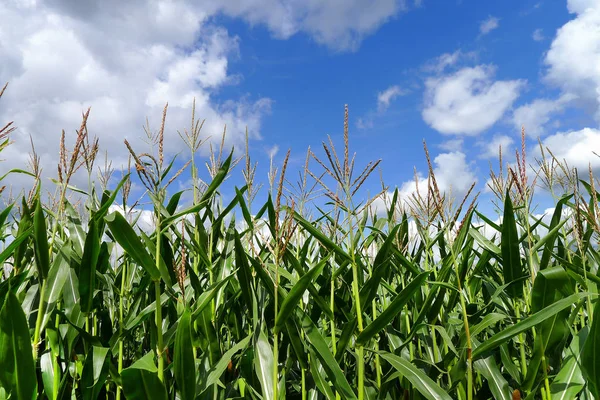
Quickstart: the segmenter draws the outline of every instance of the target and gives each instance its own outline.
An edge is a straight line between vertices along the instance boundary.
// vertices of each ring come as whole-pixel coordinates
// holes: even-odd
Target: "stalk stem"
[[[40,334],[43,316],[45,312],[45,307],[46,305],[44,300],[46,289],[46,280],[43,280],[40,295],[40,300],[39,304],[38,311],[34,333],[33,346],[33,353],[34,361],[37,361],[38,355],[38,350],[40,339]]]
[[[157,337],[157,348],[158,370],[158,376],[161,381],[164,381],[164,368],[163,345],[162,318],[161,301],[161,296],[160,281],[155,281],[156,309],[156,314]]]

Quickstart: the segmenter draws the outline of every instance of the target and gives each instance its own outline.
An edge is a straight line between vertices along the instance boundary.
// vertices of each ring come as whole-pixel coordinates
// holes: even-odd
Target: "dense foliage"
[[[98,142],[88,140],[85,113],[73,151],[67,152],[63,133],[54,201],[43,201],[42,182],[34,153],[30,170],[10,172],[32,175],[33,189],[0,211],[3,274],[0,280],[0,398],[252,399],[429,399],[600,398],[600,306],[597,300],[598,266],[598,196],[591,173],[588,183],[579,180],[566,165],[541,159],[538,171],[552,193],[560,192],[552,215],[534,215],[530,205],[535,182],[529,184],[524,151],[516,166],[492,176],[490,187],[500,200],[501,218],[488,218],[478,213],[474,196],[454,208],[448,195],[439,192],[432,168],[426,182],[416,183],[422,190],[405,198],[384,189],[378,201],[387,209],[374,211],[374,202],[355,203],[359,189],[378,163],[371,163],[356,177],[353,159],[349,158],[347,124],[343,153],[339,159],[332,142],[325,146],[323,160],[310,151],[297,186],[285,179],[287,159],[278,174],[273,169],[269,199],[257,208],[253,165],[247,155],[242,173],[247,183],[225,202],[223,183],[239,161],[213,152],[208,163],[212,180],[204,185],[198,177],[197,158],[201,124],[194,122],[182,136],[191,150],[191,160],[177,173],[162,157],[163,128],[151,135],[154,153],[138,153],[127,144],[135,170],[110,189],[107,174],[95,185],[92,173]],[[153,208],[132,207],[128,198],[133,180],[144,185]],[[168,191],[167,187],[186,169],[197,183],[188,193]],[[90,183],[88,190],[72,187],[71,177],[87,170]],[[10,124],[1,131],[1,149],[9,145]],[[153,215],[151,227],[137,223],[149,213]],[[312,197],[318,191],[330,201],[314,203]],[[309,158],[320,172],[308,168]]]

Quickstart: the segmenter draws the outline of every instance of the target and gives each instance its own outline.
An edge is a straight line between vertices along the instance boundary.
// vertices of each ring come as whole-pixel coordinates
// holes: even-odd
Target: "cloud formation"
[[[0,82],[11,82],[1,104],[0,121],[14,120],[19,129],[13,136],[15,143],[3,153],[7,168],[26,164],[30,134],[40,154],[44,171],[51,174],[55,171],[60,133],[64,128],[70,141],[81,120],[81,113],[90,105],[92,109],[88,124],[90,135],[97,135],[103,148],[109,147],[113,165],[118,168],[126,164],[127,152],[122,144],[124,137],[142,152],[148,149],[142,140],[144,120],[149,117],[151,127],[158,128],[164,103],[169,102],[166,131],[165,152],[175,154],[186,149],[175,132],[189,126],[192,102],[196,98],[196,116],[205,120],[202,135],[218,138],[227,124],[227,146],[242,146],[247,126],[251,139],[259,139],[263,117],[270,112],[271,100],[248,95],[232,99],[216,100],[221,89],[238,81],[239,77],[230,72],[231,61],[239,57],[239,38],[231,35],[214,17],[223,15],[266,26],[276,38],[286,39],[297,33],[306,34],[322,45],[341,51],[356,49],[362,39],[408,7],[403,0],[349,1],[327,1],[239,0],[223,2],[210,2],[151,0],[135,0],[124,2],[113,0],[75,2],[68,0],[45,2],[9,0],[0,3],[3,22],[0,26]],[[16,177],[10,181],[17,186],[29,186]]]
[[[513,122],[516,130],[520,130],[522,125],[530,135],[537,136],[544,134],[546,128],[552,120],[553,115],[560,113],[564,110],[569,103],[575,99],[575,96],[571,94],[565,94],[555,100],[553,99],[537,99],[516,109],[513,114]]]
[[[480,23],[480,33],[481,35],[485,35],[498,28],[499,26],[499,20],[497,17],[489,16],[488,18]]]
[[[404,95],[406,93],[397,85],[395,85],[390,87],[384,91],[378,93],[377,99],[378,109],[379,112],[384,112],[389,106],[391,101],[395,99],[396,97]]]
[[[569,0],[567,3],[569,12],[575,14],[575,18],[568,22],[559,29],[545,57],[544,62],[547,68],[545,77],[548,82],[561,89],[564,94],[578,99],[578,103],[594,115],[597,121],[600,121],[600,71],[597,67],[600,63],[600,0]]]
[[[481,65],[473,67],[467,67],[451,74],[427,79],[425,85],[424,107],[422,114],[424,121],[433,128],[443,134],[476,135],[488,129],[498,121],[512,105],[519,95],[526,81],[518,80],[494,81],[495,67],[488,65]]]

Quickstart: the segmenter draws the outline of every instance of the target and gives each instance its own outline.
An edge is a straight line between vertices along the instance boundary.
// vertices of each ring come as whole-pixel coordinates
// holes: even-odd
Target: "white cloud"
[[[566,94],[555,100],[545,99],[537,99],[532,102],[519,107],[513,112],[513,122],[516,129],[520,129],[523,125],[527,132],[535,136],[543,134],[545,128],[551,120],[552,115],[563,111],[566,105],[574,99],[574,95]]]
[[[576,14],[575,18],[568,22],[559,29],[544,60],[547,67],[546,76],[547,81],[562,89],[563,93],[578,98],[578,103],[595,114],[596,119],[600,121],[600,70],[598,66],[600,62],[600,0],[568,0],[568,8],[570,12]]]
[[[600,0],[568,0],[567,5],[569,12],[578,14],[583,13],[589,9],[597,9],[600,5]]]
[[[498,158],[499,154],[499,149],[501,146],[503,155],[510,154],[513,150],[511,147],[514,142],[512,138],[506,135],[498,135],[489,140],[481,143],[482,151],[479,156],[482,158]]]
[[[451,139],[443,142],[438,145],[439,148],[445,151],[450,152],[461,151],[463,146],[464,140],[462,139]]]
[[[543,30],[540,28],[539,28],[533,31],[532,38],[534,41],[543,41],[545,38],[543,34]]]
[[[0,109],[0,120],[14,120],[19,129],[13,134],[14,143],[3,155],[9,167],[24,167],[29,149],[28,135],[32,135],[45,172],[53,175],[56,165],[61,128],[66,130],[68,141],[72,143],[74,130],[79,127],[82,113],[88,106],[92,108],[88,124],[90,135],[97,135],[103,148],[107,148],[116,168],[126,164],[127,152],[122,142],[126,137],[140,153],[148,149],[141,139],[144,133],[141,128],[147,115],[153,128],[158,128],[163,105],[169,102],[166,130],[165,151],[171,155],[185,149],[175,130],[189,127],[192,101],[196,97],[196,116],[207,119],[202,134],[218,136],[226,123],[228,131],[227,145],[243,144],[246,125],[252,139],[260,138],[261,117],[269,110],[270,100],[244,98],[217,103],[213,98],[215,91],[230,83],[229,59],[238,55],[238,40],[224,29],[206,23],[207,14],[184,2],[132,2],[111,4],[107,2],[71,3],[57,1],[51,4],[0,3],[0,13],[6,20],[0,26],[0,59],[4,60],[0,72],[0,82],[10,81]],[[16,186],[25,187],[30,184],[15,176],[11,182]]]
[[[459,49],[452,53],[445,53],[435,58],[433,61],[429,62],[424,66],[424,70],[430,72],[441,73],[447,68],[455,66],[462,60],[472,60],[476,59],[477,55],[475,52],[466,52],[466,53]]]
[[[378,93],[377,99],[378,109],[379,112],[384,112],[389,106],[391,101],[395,99],[396,97],[404,95],[406,93],[397,85],[395,85],[390,87],[384,91]]]
[[[566,160],[570,167],[578,168],[581,174],[588,170],[590,164],[594,170],[600,169],[600,158],[594,152],[599,153],[600,149],[600,129],[585,128],[581,130],[554,134],[545,138],[542,143],[545,148],[549,148],[559,161]],[[533,154],[538,157],[540,156],[540,148],[536,146]]]
[[[495,17],[491,16],[488,17],[488,18],[480,23],[480,34],[484,35],[487,34],[493,30],[497,29],[499,26],[499,19]]]
[[[246,97],[217,102],[215,94],[224,86],[235,84],[239,77],[230,73],[230,62],[239,56],[239,39],[214,22],[217,15],[240,18],[251,24],[265,24],[275,37],[284,39],[298,33],[304,33],[320,43],[336,50],[354,50],[364,37],[407,8],[403,0],[378,0],[368,3],[361,0],[288,2],[281,0],[239,0],[223,2],[206,2],[157,0],[120,2],[116,0],[74,2],[67,0],[44,2],[9,1],[0,3],[3,22],[0,26],[0,82],[10,81],[10,85],[2,100],[0,121],[14,120],[19,129],[12,135],[16,143],[4,152],[5,168],[25,165],[29,148],[29,134],[33,136],[46,173],[55,172],[60,132],[65,129],[69,141],[80,124],[81,112],[90,106],[89,133],[99,137],[101,146],[109,147],[114,167],[126,165],[127,153],[122,143],[125,137],[139,152],[148,150],[140,138],[145,135],[141,128],[148,115],[152,128],[158,128],[163,105],[169,102],[166,131],[165,151],[172,155],[185,149],[176,132],[188,126],[192,102],[196,97],[196,116],[206,120],[202,132],[205,137],[212,135],[217,141],[226,123],[227,127],[227,146],[242,147],[247,126],[251,140],[260,138],[261,121],[270,108],[270,99]],[[10,183],[24,188],[30,184],[13,176]]]
[[[488,129],[496,123],[512,105],[517,98],[525,82],[524,80],[493,81],[495,70],[494,66],[481,65],[474,67],[464,68],[452,74],[440,77],[434,77],[427,79],[422,117],[427,124],[443,134],[453,134],[476,135]]]
[[[234,0],[232,1],[215,2],[215,8],[221,8],[222,12],[230,16],[242,18],[252,24],[265,24],[274,35],[280,38],[285,39],[299,32],[305,33],[312,37],[317,42],[338,50],[355,50],[364,37],[373,32],[386,22],[409,8],[404,0],[377,0],[373,1],[355,0],[331,0],[327,1],[315,0],[294,1],[274,0]]]

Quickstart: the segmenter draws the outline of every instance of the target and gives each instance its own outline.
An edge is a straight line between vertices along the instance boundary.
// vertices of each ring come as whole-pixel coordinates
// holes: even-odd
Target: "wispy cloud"
[[[498,28],[499,26],[499,22],[500,20],[496,17],[490,16],[485,20],[480,23],[480,33],[481,35],[485,35]]]
[[[472,51],[473,52],[465,52],[459,49],[451,53],[445,53],[426,63],[423,68],[424,71],[429,72],[441,73],[448,68],[456,66],[462,62],[467,61],[473,61],[477,59],[477,53]]]
[[[539,28],[535,30],[532,35],[532,39],[535,41],[542,41],[546,38],[545,37],[543,34],[543,30],[540,28]]]
[[[379,93],[378,92],[377,101],[378,112],[382,112],[386,111],[392,101],[399,96],[406,94],[406,91],[402,90],[398,85],[394,85]]]

